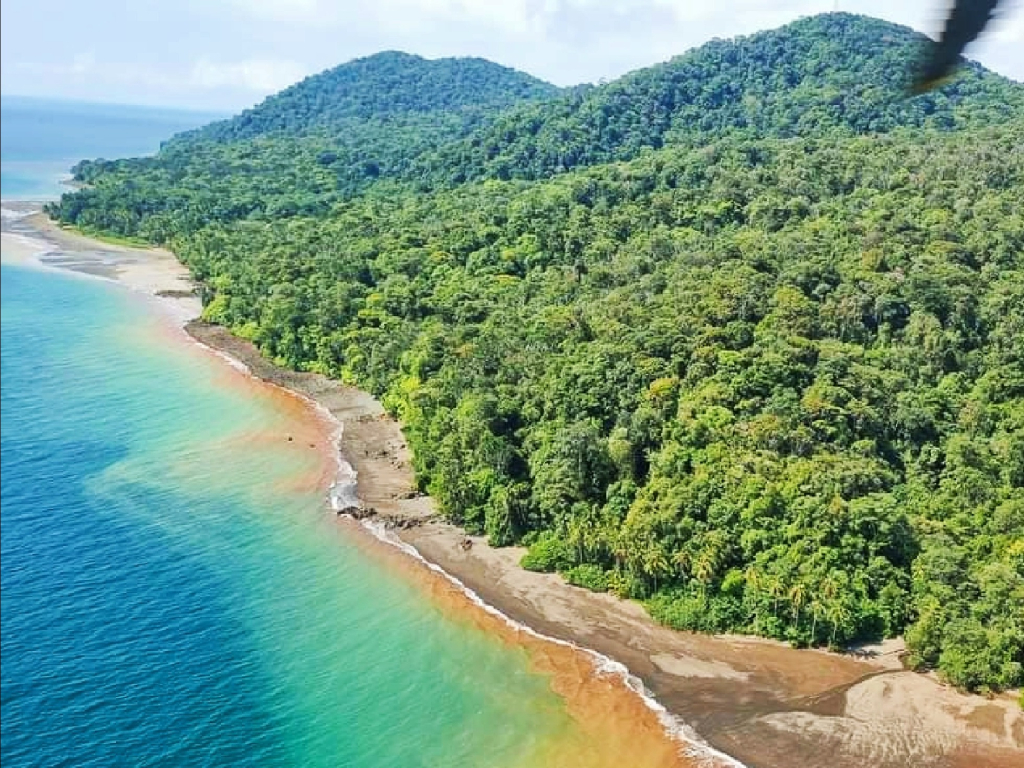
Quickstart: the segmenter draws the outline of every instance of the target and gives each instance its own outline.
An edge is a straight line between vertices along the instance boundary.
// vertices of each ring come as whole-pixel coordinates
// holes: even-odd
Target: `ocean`
[[[447,610],[357,541],[325,508],[322,482],[324,454],[310,447],[316,422],[295,399],[251,380],[193,343],[147,298],[103,280],[5,263],[2,268],[0,487],[0,656],[0,757],[4,766],[339,766],[377,768],[417,766],[521,767],[563,764],[555,756],[581,736],[547,676],[532,670],[528,653]],[[101,152],[110,156],[154,149],[171,125],[190,128],[196,117],[130,108],[130,119],[119,119],[118,109],[32,103],[10,112],[5,99],[2,116],[4,197],[51,197],[61,191],[57,181],[69,161]]]
[[[0,194],[1,199],[46,200],[58,196],[62,190],[62,181],[70,177],[69,168],[81,159],[112,158],[150,154],[158,149],[161,142],[176,133],[197,127],[225,115],[131,106],[78,103],[3,95],[0,99],[3,129],[0,133]]]

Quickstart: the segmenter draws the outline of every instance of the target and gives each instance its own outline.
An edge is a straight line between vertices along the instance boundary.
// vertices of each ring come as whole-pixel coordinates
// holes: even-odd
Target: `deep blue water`
[[[575,732],[562,701],[551,692],[548,679],[530,672],[526,652],[505,646],[469,623],[450,619],[413,584],[392,574],[352,542],[324,508],[322,492],[297,481],[322,464],[305,442],[285,440],[295,425],[281,408],[281,396],[259,387],[192,344],[145,298],[103,281],[6,263],[0,269],[0,605],[0,756],[3,766],[344,766],[374,768],[417,766],[532,766],[553,764],[546,757]],[[91,123],[56,112],[48,139],[72,148],[42,146],[36,155],[44,159],[77,152]],[[5,105],[1,135],[16,145],[11,133]]]
[[[124,319],[125,303],[101,285],[24,270],[3,268],[2,281],[2,488],[2,709],[4,765],[85,765],[140,764],[143,757],[158,762],[227,765],[253,758],[279,764],[281,747],[272,739],[274,714],[264,708],[261,690],[270,684],[251,667],[252,634],[231,620],[223,576],[202,566],[180,540],[166,534],[155,521],[140,519],[138,507],[183,511],[201,503],[216,503],[227,512],[239,502],[225,497],[205,501],[176,492],[173,486],[139,488],[138,499],[122,484],[98,480],[129,457],[150,431],[160,431],[134,403],[132,389],[146,372],[128,370],[117,388],[110,384],[126,361],[103,337]],[[213,731],[223,737],[196,744],[192,737]]]
[[[3,129],[0,133],[0,197],[5,199],[43,200],[59,196],[66,188],[61,184],[71,166],[82,159],[113,158],[151,154],[159,148],[160,143],[176,133],[203,125],[218,116],[211,114],[144,107],[90,104],[5,96],[0,99]]]

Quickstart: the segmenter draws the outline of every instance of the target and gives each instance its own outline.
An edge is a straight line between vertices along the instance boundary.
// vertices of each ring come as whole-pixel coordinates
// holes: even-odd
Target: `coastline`
[[[812,765],[850,766],[1010,766],[1024,761],[1024,714],[1007,695],[990,700],[956,693],[924,675],[903,671],[888,648],[862,659],[814,650],[798,650],[763,639],[696,635],[657,627],[638,604],[572,587],[556,575],[527,572],[517,566],[522,549],[489,547],[481,537],[467,537],[462,530],[435,519],[430,499],[413,493],[410,455],[401,430],[371,395],[320,376],[283,370],[261,357],[255,347],[218,327],[192,321],[185,329],[195,340],[230,359],[239,360],[253,376],[317,403],[342,427],[338,447],[358,477],[357,494],[363,506],[376,508],[378,519],[392,522],[388,532],[512,621],[549,638],[598,653],[625,665],[668,711],[715,748],[755,768]],[[159,293],[182,319],[199,314],[197,298],[170,298],[166,292],[191,292],[187,273],[171,253],[110,245],[62,230],[39,213],[4,223],[4,245],[18,237],[43,243],[48,251],[37,257],[40,264],[113,279],[142,292]],[[355,532],[364,530],[344,518],[340,519]]]
[[[486,542],[436,518],[429,497],[414,494],[409,451],[399,426],[371,395],[319,375],[283,370],[261,356],[253,345],[218,326],[193,321],[185,329],[204,344],[244,363],[255,376],[308,397],[327,409],[343,425],[339,449],[357,475],[359,502],[389,524],[389,533],[461,583],[486,604],[544,636],[590,650],[625,665],[668,712],[716,750],[754,768],[782,768],[817,765],[822,754],[829,754],[829,766],[1015,766],[1024,758],[1024,714],[1008,694],[993,699],[961,694],[938,683],[934,677],[904,670],[897,657],[899,643],[867,649],[861,658],[819,650],[797,649],[766,639],[684,633],[656,625],[639,604],[569,585],[557,575],[524,571],[518,564],[523,548],[491,548]]]
[[[96,240],[62,228],[43,213],[42,203],[29,201],[6,201],[2,203],[3,217],[0,229],[5,251],[12,253],[14,262],[46,268],[56,268],[79,274],[115,281],[137,292],[160,296],[177,319],[183,323],[199,314],[202,308],[189,272],[169,250],[125,246]]]

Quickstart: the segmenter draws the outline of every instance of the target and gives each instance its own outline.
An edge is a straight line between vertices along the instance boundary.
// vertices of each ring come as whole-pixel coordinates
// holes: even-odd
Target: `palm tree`
[[[647,547],[644,554],[644,570],[653,578],[654,591],[657,592],[658,576],[662,575],[666,576],[671,574],[672,570],[671,564],[662,547],[652,542]]]
[[[594,551],[597,552],[599,557],[604,558],[611,557],[615,558],[615,552],[616,548],[615,544],[619,528],[617,521],[609,517],[605,516],[598,519],[598,523],[594,530],[593,547]]]
[[[767,584],[767,590],[773,601],[773,616],[777,616],[778,600],[784,595],[785,591],[784,584],[777,574],[773,574],[768,577]]]
[[[744,575],[745,580],[752,590],[758,591],[762,586],[762,574],[757,570],[755,566],[751,565],[745,570]]]
[[[834,599],[838,594],[840,586],[840,581],[835,571],[829,571],[829,573],[824,577],[820,583],[819,588],[821,594],[825,599],[830,600]]]
[[[672,561],[678,568],[680,573],[684,578],[689,576],[691,557],[689,551],[685,549],[678,549],[672,556]]]
[[[635,528],[628,526],[622,526],[617,531],[614,542],[614,555],[617,567],[621,569],[624,565],[628,572],[635,575],[637,570],[637,561],[641,551],[641,543],[636,534]]]
[[[852,614],[845,602],[838,600],[833,600],[826,604],[825,609],[826,617],[832,625],[832,629],[830,641],[830,646],[834,647],[836,643],[836,636],[839,627],[847,622],[852,618]]]
[[[824,606],[816,595],[810,601],[809,606],[812,614],[811,641],[813,645],[816,641],[816,625],[820,614],[822,614]]]
[[[585,521],[576,516],[570,516],[565,525],[565,536],[571,546],[576,549],[577,559],[577,563],[583,563],[585,559],[584,543],[587,534]]]
[[[709,551],[709,556],[712,560],[715,573],[720,572],[727,558],[728,540],[726,533],[721,530],[714,530],[705,535],[703,548]]]
[[[755,624],[760,627],[760,615],[759,610],[760,604],[760,597],[759,593],[764,585],[762,575],[752,564],[744,571],[744,578],[747,586],[756,597],[755,606]]]
[[[806,585],[801,582],[798,582],[789,589],[788,597],[793,606],[793,619],[796,626],[799,627],[799,618],[800,612],[806,597]]]
[[[716,564],[714,557],[714,552],[704,547],[698,554],[693,563],[693,576],[700,582],[701,586],[702,599],[706,598],[706,588],[715,576]]]
[[[720,571],[725,559],[726,538],[723,532],[717,530],[702,534],[699,538],[699,549],[696,554],[690,558],[689,564],[693,577],[701,583],[702,596],[704,595],[707,585],[711,583]]]

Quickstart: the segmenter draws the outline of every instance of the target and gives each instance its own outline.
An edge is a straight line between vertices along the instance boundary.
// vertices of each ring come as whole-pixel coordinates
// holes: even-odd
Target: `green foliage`
[[[1005,534],[996,533],[1001,515],[989,520],[978,520],[982,529],[969,535],[968,548],[958,544],[948,535],[926,539],[925,549],[913,564],[914,586],[920,608],[917,618],[907,631],[912,665],[920,667],[937,666],[942,676],[955,686],[971,690],[998,689],[1020,685],[1024,674],[1024,572],[1005,560],[1004,544],[1018,551],[1024,550],[1024,527],[1019,518],[1011,522]],[[975,555],[969,551],[980,546],[985,550]]]
[[[909,126],[949,130],[969,125],[1013,120],[1024,106],[1024,96],[1010,82],[971,63],[943,89],[911,100],[904,97],[925,38],[911,29],[856,15],[836,12],[803,19],[778,29],[730,41],[716,40],[662,64],[633,72],[605,86],[569,92],[556,101],[524,106],[501,117],[493,125],[421,160],[422,174],[455,182],[483,178],[543,178],[577,167],[636,158],[643,150],[688,143],[699,146],[713,136],[788,137],[841,133],[869,135]]]
[[[566,580],[571,584],[597,592],[604,592],[608,590],[609,584],[607,574],[600,566],[590,563],[585,563],[566,570],[563,574]]]
[[[1014,685],[1021,677],[1020,647],[1019,639],[1003,642],[999,635],[993,636],[995,630],[987,630],[975,619],[954,621],[945,628],[945,646],[939,658],[938,666],[944,678],[957,687],[972,690],[986,690],[990,687],[1000,688]]]
[[[607,573],[608,590],[620,598],[642,600],[647,596],[649,590],[639,577],[628,572],[619,570],[615,570]]]
[[[178,135],[165,143],[156,157],[114,161],[83,161],[72,170],[76,179],[90,186],[61,203],[61,217],[84,228],[162,242],[214,222],[326,215],[334,203],[366,188],[382,177],[404,176],[414,158],[487,126],[506,107],[556,96],[560,89],[530,76],[478,58],[428,60],[398,52],[385,52],[348,63],[306,79],[233,118]]]
[[[645,605],[653,617],[660,622],[674,629],[709,632],[723,632],[733,629],[743,621],[744,610],[742,604],[735,596],[698,594],[684,592],[664,591],[646,601]]]
[[[756,633],[805,645],[840,646],[854,640],[905,633],[912,662],[971,690],[1024,684],[1024,88],[975,67],[935,95],[907,101],[900,93],[910,33],[881,22],[841,14],[818,17],[730,43],[720,42],[613,83],[502,111],[499,106],[545,90],[482,74],[467,93],[430,94],[459,81],[448,68],[413,76],[424,63],[392,54],[320,81],[339,102],[319,108],[299,87],[246,118],[172,141],[154,160],[83,163],[77,171],[92,187],[66,196],[51,212],[65,222],[169,244],[202,283],[207,316],[254,340],[267,355],[297,368],[323,371],[374,392],[404,422],[419,482],[449,518],[497,544],[528,543],[524,568],[563,572],[572,583],[644,601],[655,618],[679,628]],[[380,109],[361,79],[392,94]],[[425,83],[423,93],[403,91],[406,80]]]
[[[364,131],[367,123],[384,117],[400,118],[413,114],[461,114],[477,116],[481,110],[498,109],[557,94],[559,89],[524,73],[478,58],[448,58],[431,60],[397,51],[386,51],[362,58],[309,77],[237,116],[182,135],[176,141],[210,140],[216,142],[236,142],[273,134],[296,136],[319,132],[335,136],[350,128]],[[337,159],[336,154],[326,150],[317,159],[323,165],[332,165]]]
[[[572,557],[571,548],[562,540],[552,535],[547,535],[539,538],[531,544],[527,552],[521,560],[521,566],[525,569],[533,571],[550,572],[569,569],[572,564]]]

